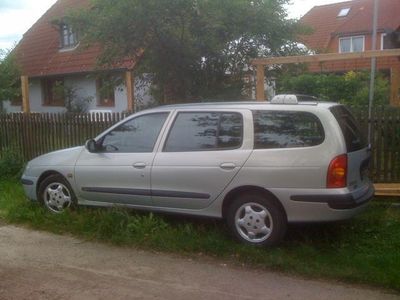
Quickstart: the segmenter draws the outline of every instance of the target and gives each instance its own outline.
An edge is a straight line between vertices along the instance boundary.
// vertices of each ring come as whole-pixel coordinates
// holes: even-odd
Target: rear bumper
[[[373,183],[367,182],[360,187],[354,190],[346,188],[338,189],[271,189],[270,191],[280,200],[286,212],[288,222],[293,223],[322,222],[328,222],[349,219],[363,211],[368,206],[368,202],[373,198],[374,192]]]
[[[370,184],[364,188],[364,190],[346,194],[330,195],[323,194],[319,195],[294,195],[289,198],[293,201],[303,202],[322,203],[326,203],[331,209],[342,210],[353,209],[363,205],[370,201],[373,198],[375,190],[372,184]]]

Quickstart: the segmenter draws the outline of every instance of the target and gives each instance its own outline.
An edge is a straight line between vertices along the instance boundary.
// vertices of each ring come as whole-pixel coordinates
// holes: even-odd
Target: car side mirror
[[[86,140],[85,147],[90,153],[94,153],[98,152],[98,146],[95,140],[93,139],[89,139],[87,142]]]

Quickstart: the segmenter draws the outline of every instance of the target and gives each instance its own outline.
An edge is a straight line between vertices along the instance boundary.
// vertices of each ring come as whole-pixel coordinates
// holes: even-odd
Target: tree
[[[0,50],[0,111],[2,107],[2,101],[15,99],[21,96],[20,71],[17,65],[14,52],[11,50]]]
[[[99,59],[99,65],[114,65],[126,59],[134,59],[138,62],[135,69],[138,74],[145,73],[153,74],[154,95],[161,99],[169,94],[178,101],[226,97],[239,98],[243,89],[243,74],[247,69],[250,59],[259,56],[283,55],[289,48],[291,52],[295,47],[289,47],[297,29],[295,22],[288,19],[284,6],[289,0],[121,0],[117,1],[101,0],[93,0],[90,9],[71,13],[67,19],[79,33],[82,44],[87,46],[100,45],[102,53]]]

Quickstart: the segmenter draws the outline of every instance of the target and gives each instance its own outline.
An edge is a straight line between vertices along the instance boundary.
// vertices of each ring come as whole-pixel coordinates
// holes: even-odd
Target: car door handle
[[[224,170],[232,170],[236,168],[236,165],[233,163],[224,163],[220,165],[220,168]]]
[[[147,165],[144,163],[136,163],[132,165],[134,166],[133,167],[137,169],[145,169]]]

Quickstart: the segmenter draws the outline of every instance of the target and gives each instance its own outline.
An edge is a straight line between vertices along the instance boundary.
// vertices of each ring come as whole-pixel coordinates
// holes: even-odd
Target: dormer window
[[[78,37],[77,33],[73,31],[72,27],[70,25],[66,23],[62,23],[61,25],[60,23],[60,48],[63,49],[71,49],[75,48],[78,44]]]
[[[341,9],[337,17],[346,17],[349,13],[351,8],[345,8]]]
[[[365,36],[351,36],[349,37],[345,37],[339,38],[339,53],[365,52]]]

